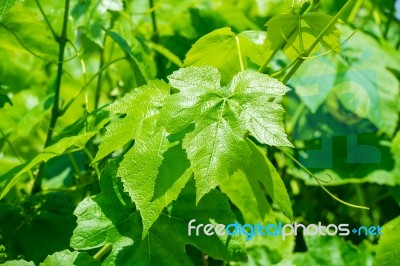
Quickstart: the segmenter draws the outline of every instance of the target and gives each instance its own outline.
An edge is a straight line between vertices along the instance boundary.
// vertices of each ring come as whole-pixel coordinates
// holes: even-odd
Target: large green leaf
[[[400,217],[398,217],[383,226],[381,239],[379,241],[375,259],[374,265],[395,265],[399,262],[400,252],[400,246],[398,245],[400,238],[399,232],[400,230]]]
[[[192,261],[185,253],[185,245],[192,245],[214,258],[229,261],[245,260],[246,256],[244,252],[244,242],[237,236],[230,237],[224,236],[205,236],[204,234],[188,236],[188,222],[195,218],[197,223],[217,223],[228,224],[234,222],[234,217],[227,200],[219,191],[213,190],[196,205],[194,182],[189,182],[182,192],[180,196],[172,205],[168,212],[162,214],[150,229],[146,237],[142,239],[142,227],[139,212],[135,211],[131,203],[126,201],[126,196],[120,193],[120,186],[116,177],[117,163],[113,162],[107,166],[102,175],[101,182],[103,193],[86,199],[79,204],[75,212],[78,219],[78,225],[71,240],[72,247],[79,250],[86,250],[101,247],[107,244],[112,244],[112,251],[102,264],[107,265],[161,265],[193,265]]]
[[[62,154],[67,152],[71,152],[76,150],[80,150],[97,132],[89,132],[77,136],[73,136],[65,138],[50,146],[45,149],[39,154],[35,157],[29,161],[8,171],[0,177],[0,182],[1,188],[0,199],[3,198],[16,183],[19,177],[30,170],[37,165],[42,162],[46,162],[52,158],[56,157]]]
[[[157,128],[155,117],[151,117],[143,122],[143,130],[136,140],[134,147],[129,150],[120,164],[118,171],[118,176],[122,177],[125,189],[129,194],[135,203],[137,208],[140,212],[143,223],[143,237],[147,234],[148,230],[164,209],[171,201],[176,199],[184,186],[191,176],[192,172],[190,168],[190,164],[182,147],[176,143],[170,143],[167,138],[167,134],[164,129]]]
[[[332,17],[324,14],[316,13],[306,13],[308,14],[301,15],[283,14],[272,17],[266,24],[268,28],[268,39],[271,43],[272,50],[283,48],[284,52],[291,60],[295,60],[301,53],[307,50],[330,22]],[[338,51],[340,48],[340,33],[335,26],[327,32],[321,40],[321,45],[327,49]],[[319,50],[318,46],[312,52]]]
[[[106,132],[99,146],[99,149],[94,160],[97,161],[103,158],[112,152],[120,148],[130,141],[138,137],[142,129],[143,120],[156,114],[161,107],[163,101],[169,94],[169,87],[164,81],[152,81],[147,85],[143,86],[136,89],[132,92],[126,95],[109,106],[108,109],[112,115],[122,114],[126,114],[125,118],[117,119],[106,126]]]
[[[262,143],[278,146],[291,146],[284,132],[282,120],[283,109],[277,104],[269,101],[274,98],[283,95],[288,91],[282,83],[266,75],[249,71],[241,72],[235,76],[230,87],[221,87],[219,73],[215,68],[207,66],[203,67],[190,67],[181,69],[173,73],[169,78],[171,85],[181,91],[168,98],[161,112],[161,119],[162,123],[170,133],[176,133],[194,124],[195,128],[183,138],[183,147],[186,151],[191,164],[196,182],[197,194],[197,201],[214,187],[226,181],[251,154],[250,150],[244,139],[247,129]]]
[[[266,215],[272,215],[271,208],[272,203],[279,207],[290,219],[294,219],[290,200],[284,184],[282,180],[272,164],[258,147],[252,141],[246,140],[252,152],[251,158],[249,163],[242,167],[225,183],[220,185],[221,191],[228,195],[229,199],[239,208],[246,222],[255,224],[258,222],[266,220]],[[273,202],[269,203],[265,195],[269,195]]]
[[[201,37],[187,54],[184,62],[184,66],[197,66],[210,65],[219,69],[221,73],[223,83],[227,84],[232,78],[236,74],[241,70],[240,61],[241,59],[243,62],[243,67],[246,68],[248,59],[257,64],[262,65],[266,59],[269,49],[268,44],[266,41],[266,32],[260,31],[245,31],[238,34],[233,33],[230,28],[221,28]]]

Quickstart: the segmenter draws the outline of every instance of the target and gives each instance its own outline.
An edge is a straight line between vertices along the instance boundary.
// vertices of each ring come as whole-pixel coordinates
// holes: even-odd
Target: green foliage
[[[396,247],[398,223],[400,181],[399,80],[400,76],[399,23],[395,16],[396,7],[389,1],[314,1],[212,0],[96,1],[0,0],[0,262],[6,265],[320,265],[372,265],[396,264],[399,251]],[[310,236],[292,235],[287,237],[254,235],[246,243],[244,234],[207,236],[203,230],[189,235],[188,222],[195,219],[195,224],[297,223],[349,224],[350,228],[385,224],[383,236]],[[370,207],[370,211],[349,208],[356,204]]]
[[[234,216],[225,197],[218,190],[213,190],[196,205],[195,198],[194,181],[189,182],[183,190],[179,198],[172,204],[167,213],[163,213],[157,220],[143,240],[141,232],[142,227],[139,212],[134,210],[134,206],[121,191],[120,181],[115,179],[118,163],[114,161],[104,169],[102,176],[102,183],[103,193],[83,200],[76,209],[75,214],[78,218],[78,223],[71,240],[72,247],[79,250],[86,250],[103,246],[108,243],[113,243],[112,251],[103,263],[108,264],[128,265],[134,263],[139,263],[145,265],[151,265],[158,263],[172,265],[192,265],[191,259],[184,253],[184,245],[189,244],[202,250],[214,258],[228,260],[242,260],[246,258],[243,240],[238,237],[217,237],[197,236],[187,237],[187,224],[189,220],[196,219],[199,224],[213,221],[226,224],[234,221]]]

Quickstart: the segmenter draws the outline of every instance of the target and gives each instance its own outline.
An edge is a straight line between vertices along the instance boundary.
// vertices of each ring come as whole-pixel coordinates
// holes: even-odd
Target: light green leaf
[[[283,117],[284,111],[281,105],[269,101],[273,97],[283,96],[289,90],[279,81],[266,75],[255,72],[244,71],[235,76],[232,82],[231,88],[235,93],[235,97],[243,110],[241,114],[241,120],[245,123],[247,128],[256,138],[259,142],[274,146],[293,146],[289,141],[284,131]]]
[[[400,254],[400,247],[398,244],[400,240],[400,234],[399,236],[400,228],[400,217],[397,217],[388,223],[384,225],[382,231],[382,235],[379,241],[375,259],[374,261],[374,265],[395,265],[399,262]]]
[[[151,117],[143,122],[143,130],[136,140],[134,147],[129,150],[120,164],[117,175],[122,178],[125,189],[130,195],[141,215],[143,223],[143,238],[145,237],[149,229],[159,216],[164,208],[172,201],[176,199],[184,186],[191,176],[192,172],[190,168],[190,164],[182,147],[176,143],[170,143],[167,138],[167,133],[161,128],[157,128],[155,117]]]
[[[161,122],[170,133],[176,133],[194,124],[196,128],[184,137],[183,144],[193,169],[197,190],[197,201],[214,187],[226,181],[251,154],[247,144],[244,140],[246,130],[252,132],[262,143],[273,145],[290,146],[283,129],[282,116],[283,111],[279,105],[267,102],[275,97],[284,95],[287,90],[285,86],[276,80],[271,78],[266,75],[248,71],[239,73],[234,79],[230,87],[220,88],[218,71],[211,67],[190,67],[182,69],[173,73],[170,78],[171,85],[181,91],[169,97],[161,112]]]
[[[45,149],[39,154],[31,160],[23,164],[12,169],[1,176],[0,179],[1,188],[0,199],[3,198],[16,183],[19,177],[37,165],[42,162],[46,162],[52,158],[56,157],[64,153],[79,150],[98,132],[89,132],[77,136],[67,137],[50,146]]]
[[[63,266],[92,266],[101,265],[101,263],[100,262],[95,260],[90,256],[86,253],[82,253],[77,251],[72,252],[68,250],[62,250],[64,251],[57,252],[53,254],[48,256],[41,264],[40,262],[40,266],[52,266],[56,265]]]
[[[270,51],[268,46],[266,32],[260,31],[247,31],[237,34],[233,33],[230,28],[226,27],[214,31],[202,37],[194,44],[192,48],[187,54],[184,62],[184,66],[198,66],[209,65],[219,69],[221,73],[223,84],[227,84],[235,74],[237,74],[241,69],[239,57],[240,55],[245,69],[247,65],[247,59],[250,59],[254,64],[262,65],[267,55]]]
[[[307,50],[330,22],[332,17],[324,14],[316,13],[308,13],[304,15],[281,14],[271,18],[266,24],[268,28],[268,39],[271,43],[271,48],[275,50],[281,48],[282,48],[287,56],[293,61],[303,52]],[[340,51],[340,33],[336,27],[334,27],[326,33],[319,43],[328,50]],[[316,46],[313,51],[314,52],[318,51],[320,47]]]
[[[196,206],[194,182],[189,182],[183,190],[180,196],[172,205],[168,213],[163,213],[150,229],[146,237],[142,241],[142,227],[139,212],[135,211],[131,203],[121,200],[120,192],[116,191],[117,186],[110,184],[118,182],[116,177],[117,165],[115,161],[104,170],[101,181],[103,193],[86,199],[78,205],[75,214],[78,218],[78,223],[71,240],[72,247],[79,250],[87,250],[101,247],[107,244],[112,244],[112,251],[104,261],[104,265],[151,265],[155,264],[172,265],[193,265],[192,261],[185,253],[185,245],[192,245],[216,259],[231,261],[244,260],[246,256],[244,250],[244,242],[238,237],[217,236],[193,235],[188,238],[188,222],[192,219],[196,219],[196,223],[211,223],[215,222],[226,224],[234,222],[234,217],[227,200],[219,191],[214,190],[202,199]]]
[[[94,161],[97,161],[103,158],[112,152],[120,148],[130,141],[138,137],[142,129],[142,122],[147,118],[156,114],[161,107],[164,100],[169,94],[169,87],[164,81],[152,81],[147,85],[140,87],[129,93],[109,106],[108,109],[113,115],[122,114],[126,114],[125,117],[111,122],[110,124],[106,126],[106,131],[99,146],[99,150],[96,155]]]

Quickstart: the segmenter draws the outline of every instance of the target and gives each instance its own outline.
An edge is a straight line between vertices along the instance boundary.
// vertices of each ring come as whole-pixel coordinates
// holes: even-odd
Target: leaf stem
[[[282,81],[284,84],[288,82],[293,75],[295,74],[298,69],[306,59],[303,59],[307,57],[308,57],[313,50],[317,45],[323,38],[327,32],[328,32],[333,28],[335,24],[343,14],[352,4],[352,3],[357,0],[348,0],[346,3],[340,10],[332,19],[326,27],[324,28],[311,45],[303,54],[299,55],[298,59],[296,63],[291,69],[288,74],[284,77]]]
[[[243,60],[241,52],[240,44],[239,39],[237,35],[235,35],[236,45],[237,43],[238,54],[240,66],[241,71],[244,71],[244,67]]]
[[[101,260],[102,257],[106,254],[112,249],[112,245],[109,243],[108,243],[105,245],[93,256],[94,260]]]
[[[47,131],[47,135],[44,147],[45,148],[49,146],[51,142],[53,136],[54,128],[56,124],[57,120],[60,115],[60,104],[59,106],[61,84],[63,72],[63,64],[65,48],[68,41],[67,36],[68,19],[69,11],[70,0],[66,0],[65,3],[63,22],[61,34],[57,40],[59,44],[59,50],[57,66],[57,74],[55,84],[55,91],[49,126]],[[43,162],[39,167],[39,171],[32,188],[32,195],[40,191],[45,168],[45,163]]]

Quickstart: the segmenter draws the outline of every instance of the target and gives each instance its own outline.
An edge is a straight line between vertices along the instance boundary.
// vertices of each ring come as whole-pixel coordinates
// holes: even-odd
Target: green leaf
[[[237,34],[233,33],[230,28],[226,27],[214,31],[200,38],[193,46],[187,54],[184,62],[184,66],[198,66],[209,65],[219,69],[222,77],[222,83],[226,84],[232,79],[233,75],[237,74],[241,69],[239,57],[240,55],[245,69],[247,66],[247,59],[250,59],[254,64],[262,65],[269,52],[268,44],[266,41],[266,32],[262,31],[247,31]]]
[[[266,157],[264,153],[250,140],[246,140],[252,152],[250,162],[241,167],[226,183],[220,185],[221,191],[228,195],[229,199],[239,208],[246,222],[255,224],[268,218],[266,215],[272,215],[271,208],[272,202],[291,219],[293,219],[292,209],[290,199],[284,184],[282,180],[273,165]],[[266,194],[273,200],[270,204],[265,196]]]
[[[118,175],[122,178],[125,189],[129,194],[135,203],[137,208],[140,212],[143,223],[143,239],[152,225],[156,220],[162,211],[169,203],[177,198],[181,190],[185,185],[191,176],[192,172],[190,168],[190,164],[182,147],[176,143],[170,143],[167,138],[167,132],[157,127],[155,117],[151,117],[144,121],[143,126],[143,130],[137,139],[133,148],[129,150],[120,164],[118,171]]]
[[[271,98],[282,96],[289,90],[281,83],[277,80],[266,75],[255,72],[246,71],[240,73],[234,77],[231,87],[235,94],[233,98],[237,100],[242,109],[241,120],[245,123],[247,128],[259,142],[274,146],[293,146],[289,141],[284,131],[283,117],[284,111],[283,107],[279,104],[271,102]]]
[[[20,50],[18,51],[28,52],[28,51],[38,57],[48,60],[55,60],[58,53],[58,45],[43,19],[34,1],[23,1],[9,9],[0,22],[0,37],[2,40],[0,47],[5,48],[11,51]],[[8,1],[5,6],[7,5],[12,1]],[[7,11],[3,8],[3,12]]]
[[[140,87],[129,93],[109,106],[108,109],[112,115],[122,114],[126,114],[125,117],[111,122],[110,124],[106,126],[106,131],[99,146],[99,150],[96,155],[94,161],[97,161],[103,158],[112,152],[120,148],[130,141],[137,138],[142,129],[142,124],[143,120],[156,114],[161,107],[164,100],[169,94],[169,87],[164,81],[152,81],[147,85]]]
[[[13,105],[13,104],[11,100],[7,95],[8,94],[0,93],[0,108],[3,108],[7,102],[8,103],[11,105]]]
[[[213,235],[208,237],[202,234],[198,236],[193,235],[188,238],[188,222],[192,219],[196,219],[196,223],[212,223],[213,221],[224,224],[234,223],[234,217],[227,200],[219,191],[214,190],[202,199],[196,206],[194,182],[189,182],[183,190],[180,196],[172,205],[168,213],[163,213],[150,229],[146,237],[142,240],[142,227],[139,212],[134,210],[132,204],[121,199],[114,183],[118,182],[116,177],[117,163],[113,162],[106,167],[101,178],[103,193],[86,199],[79,204],[75,212],[78,219],[78,223],[71,240],[72,247],[79,250],[87,250],[101,247],[108,243],[112,244],[112,251],[104,261],[104,265],[151,265],[155,264],[172,265],[194,265],[185,252],[185,244],[194,246],[216,259],[231,261],[244,260],[246,256],[244,250],[244,242],[238,236],[230,237]]]
[[[52,158],[56,157],[64,153],[79,150],[98,132],[89,132],[77,136],[67,137],[48,147],[35,157],[29,161],[8,171],[0,177],[0,182],[1,188],[0,199],[4,197],[9,191],[17,182],[19,177],[30,170],[37,165],[42,162],[46,162]]]
[[[398,244],[400,240],[400,234],[399,236],[400,227],[400,217],[398,217],[383,226],[382,233],[383,234],[380,239],[378,245],[376,252],[376,256],[374,261],[374,265],[396,265],[400,256],[400,247]]]
[[[186,151],[193,170],[197,189],[197,201],[214,187],[226,181],[251,154],[248,146],[244,139],[247,129],[261,142],[270,145],[290,146],[283,129],[282,116],[283,111],[278,104],[267,102],[272,98],[283,95],[287,90],[285,86],[278,81],[263,74],[248,71],[239,73],[233,80],[231,86],[222,88],[219,84],[220,79],[217,70],[208,66],[203,67],[190,67],[178,70],[170,76],[170,84],[181,91],[168,98],[161,112],[161,122],[170,133],[177,133],[195,123],[195,128],[183,138],[183,147]],[[257,114],[262,111],[263,115]]]
[[[64,251],[60,251],[48,256],[40,265],[41,266],[67,265],[70,266],[82,266],[101,265],[101,263],[100,262],[95,260],[90,256],[86,253],[82,253],[77,251],[72,252],[68,250],[62,250]]]
[[[146,78],[144,74],[141,66],[136,58],[135,54],[131,51],[131,48],[128,43],[121,35],[116,32],[111,31],[107,30],[107,34],[115,41],[126,55],[129,62],[133,71],[135,78],[136,81],[139,86],[147,83]]]
[[[293,61],[303,52],[307,50],[326,27],[332,19],[332,17],[324,14],[316,13],[308,13],[304,15],[283,14],[272,17],[266,24],[268,28],[268,39],[271,43],[271,48],[274,50],[282,48],[286,55]],[[340,47],[340,33],[336,27],[334,27],[327,32],[321,40],[320,44],[324,47],[329,50],[339,51]],[[318,46],[312,51],[315,52],[319,50]]]
[[[3,18],[12,7],[18,3],[18,0],[0,0],[0,22]]]

